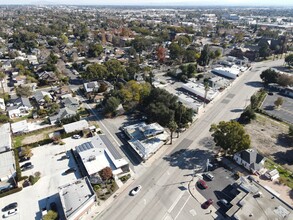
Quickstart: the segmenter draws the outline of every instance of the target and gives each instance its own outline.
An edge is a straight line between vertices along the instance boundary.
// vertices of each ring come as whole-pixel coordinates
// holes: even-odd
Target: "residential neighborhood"
[[[15,3],[0,3],[0,194],[1,218],[18,219],[70,220],[91,219],[119,220],[154,219],[244,219],[293,219],[293,11],[292,4],[279,6],[237,5],[199,5],[186,3],[154,5],[143,4],[115,5],[110,1],[108,6],[60,3],[25,3],[20,0]]]

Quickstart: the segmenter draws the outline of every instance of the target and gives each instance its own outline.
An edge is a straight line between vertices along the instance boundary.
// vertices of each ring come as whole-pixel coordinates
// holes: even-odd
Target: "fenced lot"
[[[285,96],[280,95],[277,93],[270,93],[270,95],[267,95],[261,107],[263,110],[267,112],[267,114],[277,117],[286,122],[293,124],[293,99]],[[276,110],[274,102],[278,99],[276,98],[280,97],[283,99],[283,103],[281,107],[277,109]]]

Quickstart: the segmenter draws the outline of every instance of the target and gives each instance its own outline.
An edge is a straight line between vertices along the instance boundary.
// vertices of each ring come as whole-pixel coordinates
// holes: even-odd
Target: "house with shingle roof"
[[[247,149],[234,154],[234,155],[233,159],[235,160],[237,164],[241,165],[253,173],[258,173],[264,166],[265,158],[256,151],[258,150],[252,149]]]

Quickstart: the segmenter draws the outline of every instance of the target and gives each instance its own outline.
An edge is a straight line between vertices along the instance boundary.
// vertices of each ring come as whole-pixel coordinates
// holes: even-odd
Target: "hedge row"
[[[22,190],[22,187],[18,187],[20,188],[15,188],[8,191],[0,194],[0,198],[13,194],[18,192]]]

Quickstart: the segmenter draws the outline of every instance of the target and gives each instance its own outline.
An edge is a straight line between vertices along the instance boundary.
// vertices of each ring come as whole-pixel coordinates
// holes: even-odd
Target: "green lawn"
[[[265,162],[265,167],[271,170],[276,169],[278,170],[280,177],[279,179],[281,183],[285,184],[286,185],[292,189],[293,189],[293,176],[292,172],[284,168],[280,165],[276,163],[269,159],[268,158]]]

